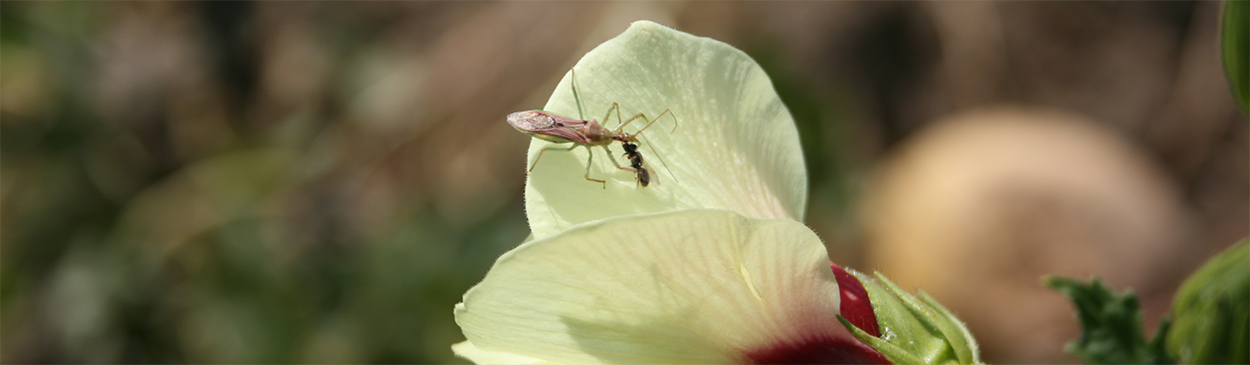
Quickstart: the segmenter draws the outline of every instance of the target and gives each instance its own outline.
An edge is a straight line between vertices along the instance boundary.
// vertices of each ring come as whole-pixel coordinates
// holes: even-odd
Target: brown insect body
[[[556,143],[565,143],[572,142],[583,145],[595,146],[606,145],[619,138],[637,138],[627,133],[615,134],[594,120],[581,120],[565,117],[539,110],[530,110],[511,113],[506,118],[507,122],[517,130],[533,137]]]
[[[568,151],[578,147],[584,147],[589,151],[584,178],[589,181],[600,182],[606,188],[606,181],[588,177],[594,154],[590,147],[600,146],[607,152],[611,162],[619,169],[635,172],[644,187],[649,183],[649,175],[642,167],[629,168],[620,166],[610,152],[609,145],[616,140],[628,145],[638,141],[637,136],[666,114],[670,114],[671,110],[666,110],[654,119],[648,119],[642,112],[625,121],[621,121],[619,104],[615,102],[604,117],[605,122],[615,110],[619,123],[615,130],[609,130],[594,120],[584,120],[565,117],[541,110],[530,110],[511,113],[506,118],[507,123],[516,129],[532,137],[555,143],[572,143],[571,147],[544,147],[527,172],[532,171],[544,152],[549,150]],[[623,132],[624,127],[639,118],[646,122],[645,126],[633,134]],[[581,113],[580,102],[574,80],[572,88],[574,98],[578,100],[579,117]],[[636,151],[636,145],[634,145],[635,150],[631,156],[637,156],[638,165],[642,165],[641,156]]]

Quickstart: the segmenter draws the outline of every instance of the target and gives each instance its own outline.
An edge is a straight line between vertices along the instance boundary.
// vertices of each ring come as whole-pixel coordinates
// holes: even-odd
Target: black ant
[[[649,186],[650,180],[650,175],[642,156],[637,150],[637,144],[631,143],[626,141],[622,141],[622,145],[625,150],[625,155],[631,162],[631,166],[636,174],[636,178],[639,184],[643,187]]]

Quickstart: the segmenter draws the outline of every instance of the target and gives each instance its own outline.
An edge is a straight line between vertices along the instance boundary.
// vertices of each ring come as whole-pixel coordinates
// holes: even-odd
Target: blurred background
[[[1166,309],[1173,289],[1207,257],[1246,235],[1250,225],[1250,157],[1246,117],[1235,108],[1219,62],[1217,2],[767,2],[350,2],[2,2],[0,10],[0,356],[4,362],[283,363],[462,363],[448,348],[464,338],[452,319],[452,307],[502,253],[520,243],[528,234],[521,198],[528,138],[503,123],[507,112],[542,107],[558,80],[586,51],[621,32],[634,20],[647,19],[738,46],[764,66],[797,121],[811,181],[807,222],[825,241],[835,262],[865,271],[882,270],[908,289],[923,288],[968,321],[989,362],[1075,362],[1060,347],[1078,331],[1067,301],[1037,284],[1040,274],[1101,275],[1117,288],[1135,288],[1153,324]]]

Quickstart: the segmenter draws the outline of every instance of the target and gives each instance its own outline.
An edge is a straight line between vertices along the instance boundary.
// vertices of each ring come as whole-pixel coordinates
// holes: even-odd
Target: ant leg
[[[540,153],[531,166],[527,171],[527,174],[531,172],[535,168],[537,163],[541,158],[543,153],[548,150],[563,151],[570,151],[578,146],[574,145],[568,148],[550,147],[546,147],[541,150]]]
[[[589,177],[589,171],[592,165],[593,157],[593,150],[587,147],[588,154],[588,158],[584,178],[587,180],[595,182],[599,182],[603,184],[603,188],[606,189],[606,182],[603,180],[593,179]]]

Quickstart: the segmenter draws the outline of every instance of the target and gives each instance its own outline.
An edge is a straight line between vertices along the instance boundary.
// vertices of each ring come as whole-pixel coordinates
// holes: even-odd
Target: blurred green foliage
[[[1250,359],[1250,244],[1244,239],[1211,259],[1190,276],[1176,293],[1170,315],[1163,318],[1152,340],[1146,341],[1142,327],[1143,318],[1137,298],[1130,289],[1121,295],[1115,293],[1096,276],[1088,282],[1062,277],[1048,277],[1044,279],[1045,285],[1068,296],[1073,303],[1082,327],[1081,337],[1070,342],[1064,349],[1077,355],[1088,364],[1176,364],[1241,364]]]
[[[1136,295],[1130,290],[1118,295],[1096,277],[1087,282],[1076,279],[1052,276],[1042,279],[1045,285],[1068,296],[1072,302],[1082,329],[1080,337],[1067,343],[1064,350],[1078,356],[1087,364],[1176,364],[1175,356],[1165,351],[1164,344],[1171,323],[1165,318],[1156,331],[1153,339],[1147,342],[1142,323],[1143,319],[1139,302]]]
[[[924,124],[964,109],[1003,104],[1072,110],[1113,128],[1146,147],[1143,154],[1162,163],[1188,198],[1209,241],[1186,247],[1176,261],[1196,263],[1209,246],[1245,236],[1245,122],[1224,99],[1205,97],[1210,90],[1226,96],[1224,79],[1201,77],[1218,62],[1190,54],[1214,54],[1215,3],[1141,2],[1005,3],[765,2],[421,2],[0,2],[0,358],[7,362],[460,363],[447,347],[463,339],[450,310],[500,254],[520,243],[528,233],[521,201],[527,139],[504,124],[504,114],[543,105],[562,74],[585,52],[642,17],[730,43],[760,61],[796,120],[811,182],[807,219],[839,264],[862,268],[863,246],[872,239],[859,228],[860,195],[873,164]],[[989,362],[1015,353],[988,337],[981,340]],[[958,313],[978,332],[974,319],[981,313]]]
[[[1236,101],[1244,112],[1250,113],[1250,1],[1242,0],[1226,0],[1223,5],[1221,27],[1221,49],[1224,67]]]
[[[0,58],[3,93],[0,133],[0,165],[4,242],[0,273],[0,331],[5,362],[134,363],[365,363],[457,363],[447,346],[464,339],[450,314],[463,292],[479,280],[497,256],[520,242],[528,234],[520,206],[520,185],[506,195],[489,195],[496,208],[470,210],[469,218],[449,219],[423,199],[397,198],[362,206],[389,175],[388,154],[361,157],[360,144],[377,143],[368,130],[332,106],[347,104],[359,82],[347,76],[312,96],[314,103],[294,106],[261,124],[249,123],[249,112],[274,104],[260,89],[255,53],[234,17],[257,16],[249,3],[139,4],[64,2],[0,2]],[[336,34],[343,48],[379,37],[366,26],[329,22],[323,31]],[[356,68],[368,54],[345,51],[330,74],[360,75],[370,71]],[[376,218],[378,210],[398,212]]]

